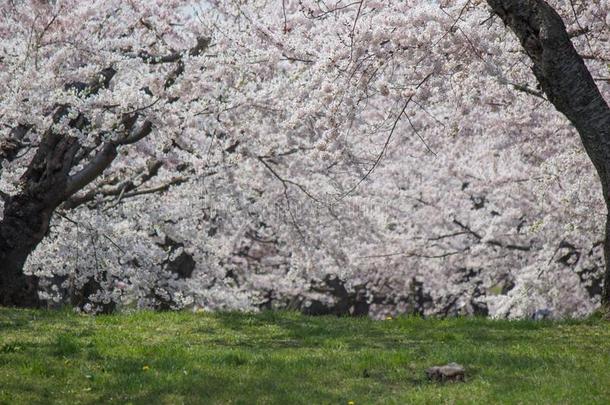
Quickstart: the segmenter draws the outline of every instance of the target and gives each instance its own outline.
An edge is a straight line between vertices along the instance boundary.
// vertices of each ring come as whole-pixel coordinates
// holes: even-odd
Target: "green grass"
[[[409,318],[383,321],[329,317],[314,318],[286,312],[197,314],[183,312],[163,313],[142,312],[128,315],[90,317],[64,312],[27,311],[0,308],[0,404],[98,404],[103,403],[138,404],[223,403],[331,404],[410,403],[461,403],[610,404],[610,323],[597,319],[557,322],[499,321],[471,318],[428,320]],[[467,382],[439,384],[426,381],[424,370],[428,367],[454,361],[466,365]]]

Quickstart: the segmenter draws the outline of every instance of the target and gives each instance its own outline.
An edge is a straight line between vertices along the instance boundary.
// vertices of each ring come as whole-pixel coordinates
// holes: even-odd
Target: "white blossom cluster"
[[[473,314],[475,306],[485,306],[491,317],[529,317],[544,309],[554,316],[585,316],[599,305],[598,285],[603,267],[599,241],[603,240],[604,207],[598,180],[574,129],[539,90],[528,60],[516,39],[481,0],[330,0],[178,1],[60,0],[50,2],[20,0],[0,6],[0,143],[17,123],[31,125],[24,154],[1,167],[0,187],[6,194],[18,193],[20,179],[44,131],[52,124],[92,148],[117,134],[117,116],[137,109],[155,124],[152,136],[124,149],[108,171],[75,197],[93,195],[77,207],[59,207],[46,238],[30,256],[25,270],[50,280],[44,296],[55,301],[85,290],[84,310],[95,311],[109,302],[124,307],[189,307],[215,310],[289,306],[293,296],[311,294],[311,283],[333,273],[347,282],[347,287],[364,286],[377,316],[415,310],[408,296],[421,287],[428,299],[421,314]],[[556,0],[548,2],[558,10],[605,97],[610,95],[610,1],[575,2]],[[167,55],[192,47],[199,38],[209,38],[209,47],[200,55],[181,54],[183,71],[170,88],[164,84],[175,63],[145,64],[141,55]],[[111,65],[117,72],[109,88],[86,98],[65,83],[83,81]],[[68,104],[92,121],[87,132],[53,123],[48,111],[58,104]],[[137,192],[110,192],[129,180]],[[148,179],[141,176],[155,163],[159,169]],[[94,280],[94,293],[84,288]],[[178,268],[192,268],[185,277]]]

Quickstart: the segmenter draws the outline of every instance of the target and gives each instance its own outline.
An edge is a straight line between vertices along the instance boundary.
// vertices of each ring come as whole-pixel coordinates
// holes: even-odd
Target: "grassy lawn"
[[[412,318],[381,321],[328,317],[306,317],[295,313],[277,312],[255,314],[149,313],[92,317],[63,312],[27,311],[0,308],[0,404],[72,404],[127,403],[140,404],[223,403],[331,404],[410,403],[506,403],[567,404],[610,403],[610,322],[595,319],[562,322],[500,321],[473,319],[427,320]],[[428,367],[453,361],[463,364],[467,370],[467,382],[441,384],[426,381],[424,370]]]

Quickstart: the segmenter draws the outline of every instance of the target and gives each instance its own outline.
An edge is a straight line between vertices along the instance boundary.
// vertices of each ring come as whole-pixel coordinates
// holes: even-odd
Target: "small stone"
[[[464,367],[456,363],[450,363],[443,366],[437,366],[431,367],[426,370],[426,374],[429,380],[437,381],[441,382],[452,381],[465,381],[465,371]]]

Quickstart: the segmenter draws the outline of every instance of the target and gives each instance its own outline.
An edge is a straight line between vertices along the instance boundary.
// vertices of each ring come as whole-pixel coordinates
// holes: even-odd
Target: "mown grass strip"
[[[502,321],[475,318],[435,319],[405,318],[382,321],[352,318],[308,317],[288,312],[270,312],[258,314],[226,313],[151,312],[93,317],[64,312],[32,311],[0,308],[0,404],[97,404],[101,403],[166,404],[262,403],[307,404],[434,403],[543,403],[610,404],[610,323],[599,319],[560,322]],[[440,384],[427,382],[424,371],[427,367],[452,362],[463,364],[467,370],[466,383]]]

